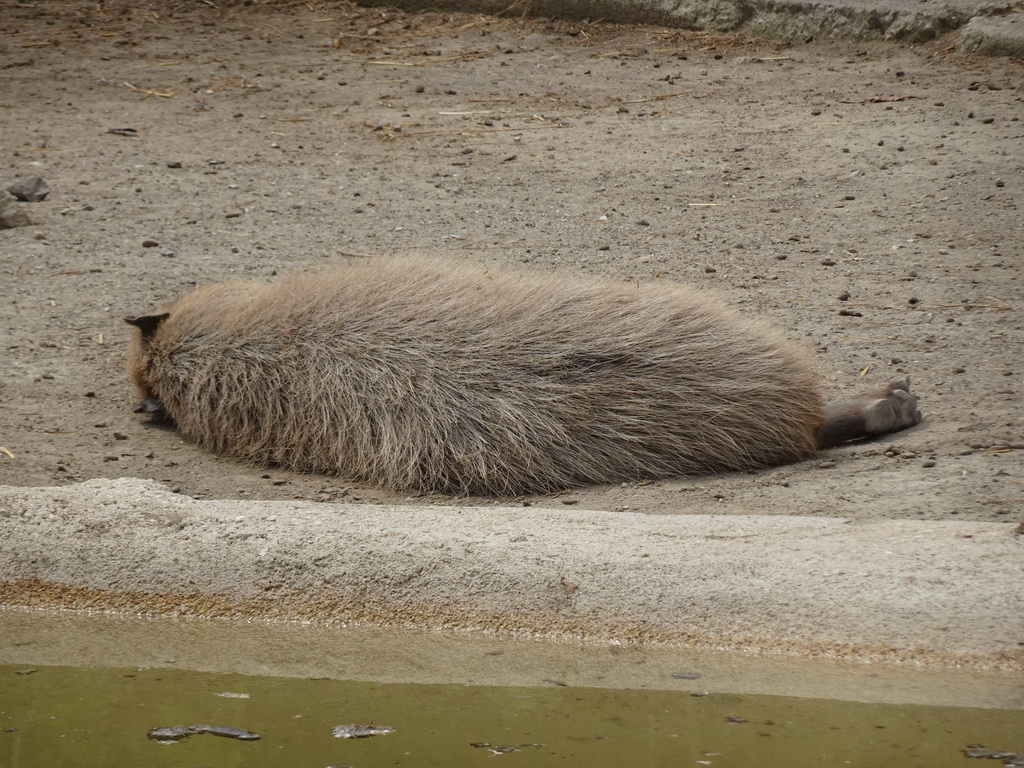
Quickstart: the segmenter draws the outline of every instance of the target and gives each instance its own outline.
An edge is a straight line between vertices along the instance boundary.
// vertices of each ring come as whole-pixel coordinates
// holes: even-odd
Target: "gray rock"
[[[10,229],[23,226],[28,226],[33,223],[26,212],[19,207],[15,202],[5,197],[0,197],[0,229]]]
[[[35,176],[25,178],[18,181],[7,188],[7,191],[14,195],[19,201],[26,202],[38,202],[44,200],[51,190],[48,185],[42,177]]]

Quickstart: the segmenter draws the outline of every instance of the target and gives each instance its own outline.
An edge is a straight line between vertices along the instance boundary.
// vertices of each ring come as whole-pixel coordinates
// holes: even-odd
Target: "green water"
[[[1001,762],[966,759],[959,751],[970,742],[1001,750],[1024,750],[1024,711],[859,703],[759,695],[713,694],[697,698],[684,691],[621,690],[563,687],[498,687],[357,682],[202,673],[183,670],[35,667],[0,665],[0,764],[6,768],[62,768],[94,766],[200,767],[323,766],[463,766],[498,765],[629,768],[708,765],[720,768],[800,768],[804,766],[924,767],[966,766],[995,768]],[[261,734],[260,741],[246,742],[204,734],[165,746],[145,737],[151,727],[199,724],[236,726]],[[332,726],[352,723],[391,726],[393,733],[359,740],[333,738]],[[484,742],[496,746],[517,746],[520,751],[498,754],[472,744]],[[225,698],[218,693],[248,694],[248,698]]]

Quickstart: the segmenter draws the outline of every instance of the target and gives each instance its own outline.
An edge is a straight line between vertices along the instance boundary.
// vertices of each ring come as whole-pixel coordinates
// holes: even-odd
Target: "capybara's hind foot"
[[[818,433],[818,445],[822,448],[832,447],[847,441],[890,433],[916,425],[922,420],[916,396],[910,392],[910,381],[907,377],[894,381],[879,390],[826,406],[824,414],[824,422]]]
[[[909,377],[891,382],[888,386],[877,392],[859,397],[850,402],[867,401],[864,408],[866,431],[868,435],[886,434],[913,426],[919,423],[923,417],[917,406],[917,397],[909,391],[910,384]]]

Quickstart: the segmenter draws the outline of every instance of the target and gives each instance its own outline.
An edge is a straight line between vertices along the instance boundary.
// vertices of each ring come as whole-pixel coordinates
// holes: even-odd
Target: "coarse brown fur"
[[[130,376],[153,410],[161,406],[185,438],[213,451],[259,465],[272,464],[299,471],[326,472],[389,489],[503,495],[555,490],[578,485],[760,467],[813,457],[824,408],[818,377],[804,352],[761,323],[744,317],[714,298],[679,284],[642,285],[609,280],[579,279],[551,273],[517,273],[442,261],[408,259],[346,264],[312,274],[296,274],[273,283],[235,282],[204,286],[153,315],[128,319],[139,327],[130,351]]]

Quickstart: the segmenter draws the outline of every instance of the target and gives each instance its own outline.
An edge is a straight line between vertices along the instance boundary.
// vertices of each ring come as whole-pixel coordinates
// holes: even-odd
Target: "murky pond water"
[[[970,743],[1012,752],[1024,750],[1024,677],[1016,673],[923,670],[790,657],[764,657],[675,648],[572,644],[504,636],[329,626],[180,620],[0,609],[0,768],[200,768],[444,766],[520,765],[600,768],[702,766],[745,768],[844,766],[919,768],[997,768],[1002,762],[966,758],[960,751]],[[201,728],[188,730],[179,741],[163,744],[146,736],[153,728],[224,726],[260,735],[259,740],[238,740]],[[385,733],[364,738],[336,738],[336,726],[371,726]],[[342,728],[340,735],[360,733],[360,728]]]
[[[1024,711],[861,703],[775,696],[677,691],[579,688],[550,683],[544,688],[382,683],[219,674],[173,669],[88,668],[0,666],[0,764],[12,768],[53,768],[71,766],[248,766],[354,766],[479,766],[498,760],[523,766],[707,766],[749,768],[817,766],[997,766],[1002,762],[969,760],[959,752],[970,742],[1005,750],[1024,750]],[[146,738],[153,727],[198,725],[232,726],[261,735],[259,741],[242,741],[203,732],[166,745]],[[338,739],[331,734],[335,725],[386,725],[395,731],[367,738]]]

